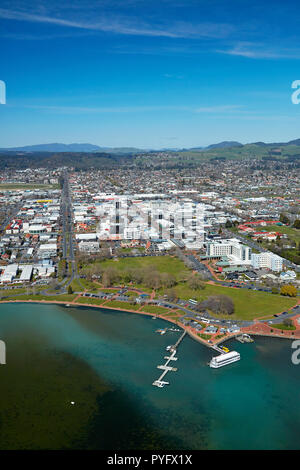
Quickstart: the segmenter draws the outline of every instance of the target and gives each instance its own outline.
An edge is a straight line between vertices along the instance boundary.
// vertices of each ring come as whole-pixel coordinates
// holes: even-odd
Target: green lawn
[[[129,289],[131,285],[132,288],[136,288],[146,293],[151,294],[153,290],[153,289],[146,287],[141,284],[135,284],[134,286],[130,284],[129,285],[128,283]],[[136,293],[136,296],[140,295],[138,294],[140,293]]]
[[[201,338],[205,340],[206,340],[210,339],[212,335],[200,333],[196,334]]]
[[[130,302],[124,302],[116,300],[111,300],[113,301],[108,301],[106,305],[105,303],[105,306],[118,309],[118,308],[130,310],[137,310],[141,307],[138,303],[137,305],[129,303]]]
[[[85,304],[101,305],[101,304],[106,301],[104,299],[100,299],[84,297],[81,297],[77,299],[76,303]]]
[[[117,289],[111,288],[113,289],[101,288],[99,286],[99,290],[104,293],[109,294],[115,294],[117,293],[119,289]]]
[[[93,282],[83,278],[84,279],[80,279],[82,286],[90,292],[95,292],[101,289],[100,286],[94,283]]]
[[[145,305],[142,307],[142,311],[155,314],[164,314],[169,312],[169,310],[168,309],[153,305]]]
[[[235,307],[235,311],[233,315],[230,315],[230,318],[249,320],[257,317],[279,313],[295,305],[296,301],[295,299],[287,298],[277,295],[262,292],[218,286],[206,284],[206,289],[197,291],[192,290],[182,283],[175,288],[178,297],[182,299],[187,299],[192,298],[201,301],[212,295],[219,295],[221,294],[229,296],[233,300]]]
[[[172,312],[167,313],[165,312],[163,313],[164,317],[169,318],[176,320],[180,318],[181,316],[182,318],[183,312],[177,312],[177,313],[172,311]]]
[[[286,325],[283,323],[279,324],[276,324],[272,325],[272,328],[274,328],[282,330],[296,330],[296,327],[294,325],[288,326],[290,325]]]
[[[81,284],[78,279],[74,278],[71,284],[71,286],[73,290],[73,292],[82,292],[83,290],[82,286],[81,285]]]
[[[121,258],[117,261],[113,260],[107,260],[100,262],[101,267],[105,268],[111,266],[116,268],[121,271],[123,271],[129,268],[142,268],[152,266],[160,272],[164,272],[172,274],[177,278],[181,272],[188,272],[183,262],[175,257],[167,256],[158,256],[156,257],[148,257],[126,258]]]
[[[26,293],[27,288],[19,288],[17,289],[6,289],[0,290],[0,298],[6,296],[14,295],[18,293]]]
[[[39,301],[43,300],[48,301],[72,301],[77,296],[73,294],[70,295],[68,294],[49,295],[49,296],[37,294],[38,295],[22,295],[16,296],[18,295],[12,295],[2,300],[6,301],[7,300],[26,300]]]
[[[264,230],[268,232],[277,232],[285,234],[287,234],[290,239],[296,242],[300,242],[300,230],[291,227],[274,225],[269,225],[267,226],[262,226],[259,228],[263,231]]]

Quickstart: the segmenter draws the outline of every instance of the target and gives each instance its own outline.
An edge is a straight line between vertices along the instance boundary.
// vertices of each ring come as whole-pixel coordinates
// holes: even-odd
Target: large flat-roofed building
[[[11,264],[7,266],[6,266],[0,278],[0,282],[3,283],[10,283],[13,281],[17,274],[18,270],[18,265],[16,264]]]
[[[83,233],[79,234],[76,234],[76,239],[78,242],[82,241],[86,242],[91,241],[96,241],[98,237],[96,233]]]
[[[57,244],[55,243],[44,243],[46,244],[41,244],[39,248],[39,256],[42,258],[47,259],[45,258],[50,258],[57,255]]]
[[[283,261],[281,257],[271,252],[263,252],[265,253],[252,254],[251,257],[251,263],[253,267],[258,269],[261,268],[267,268],[273,271],[274,271],[278,272],[283,270],[282,269]]]
[[[34,224],[29,226],[29,233],[32,234],[38,234],[46,232],[47,230],[46,226],[45,226],[41,224]]]
[[[100,250],[99,242],[95,241],[81,241],[78,245],[79,250],[80,252],[91,253],[98,253]]]
[[[23,265],[19,268],[23,270],[22,271],[20,278],[20,281],[25,282],[29,282],[31,279],[33,268],[33,266],[31,265]]]
[[[221,258],[227,256],[229,260],[229,264],[251,264],[251,248],[246,245],[242,244],[238,239],[222,239],[216,241],[208,242],[206,246],[206,253],[207,257],[212,258]]]

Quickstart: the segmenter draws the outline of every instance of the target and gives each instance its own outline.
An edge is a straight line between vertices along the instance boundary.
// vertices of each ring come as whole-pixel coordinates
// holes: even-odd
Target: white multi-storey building
[[[261,268],[267,268],[273,271],[279,272],[283,270],[282,269],[283,262],[282,258],[275,254],[271,252],[263,252],[265,253],[252,254],[251,259],[251,263],[253,267],[258,269]]]
[[[206,246],[206,256],[213,258],[220,258],[226,256],[230,259],[230,264],[251,264],[251,248],[246,245],[242,244],[238,239],[223,239],[215,241],[208,242]]]

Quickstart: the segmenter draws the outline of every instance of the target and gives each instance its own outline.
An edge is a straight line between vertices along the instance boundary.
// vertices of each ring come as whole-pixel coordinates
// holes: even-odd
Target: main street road
[[[74,237],[73,226],[73,210],[71,197],[69,188],[68,175],[66,171],[65,171],[62,176],[63,183],[62,188],[61,210],[62,230],[62,258],[65,259],[69,266],[71,266],[71,275],[66,284],[64,284],[64,289],[74,280],[72,279],[78,278],[77,271],[75,255]]]

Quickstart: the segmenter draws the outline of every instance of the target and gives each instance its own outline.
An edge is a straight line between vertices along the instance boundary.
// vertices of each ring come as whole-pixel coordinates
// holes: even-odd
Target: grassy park
[[[205,300],[207,297],[215,295],[225,295],[229,297],[233,300],[235,308],[234,314],[230,315],[230,318],[249,320],[259,317],[279,313],[295,305],[296,301],[295,299],[283,297],[281,296],[267,293],[244,289],[233,288],[207,284],[204,290],[196,291],[189,289],[185,284],[181,284],[175,287],[175,290],[178,297],[188,300],[190,298],[200,301]]]
[[[179,298],[187,300],[190,298],[200,301],[204,300],[211,296],[223,294],[229,297],[233,300],[235,308],[234,314],[230,315],[214,315],[222,318],[227,318],[249,320],[256,318],[276,314],[288,309],[296,304],[296,299],[284,297],[261,292],[230,288],[214,285],[206,284],[205,289],[199,290],[192,290],[183,283],[179,283],[175,288],[176,293]],[[105,302],[108,307],[128,309],[129,310],[140,310],[155,314],[165,314],[169,315],[168,310],[162,307],[151,305],[146,305],[142,307],[139,304],[135,305],[131,303],[114,300],[110,301],[85,297],[79,297],[76,302],[83,304],[90,304],[101,305]],[[27,294],[23,293],[19,295],[11,291],[7,291],[3,301],[11,300],[62,301],[74,301],[76,294],[59,294],[55,295]],[[173,317],[181,316],[180,312],[176,313],[171,312]]]
[[[274,315],[290,308],[295,305],[296,299],[268,293],[238,288],[225,287],[215,284],[201,282],[201,286],[194,288],[190,281],[192,271],[187,268],[181,260],[171,256],[160,256],[156,257],[142,257],[100,261],[94,263],[100,266],[101,272],[114,268],[120,275],[115,285],[127,284],[149,294],[154,291],[152,287],[146,285],[149,278],[155,271],[157,276],[165,274],[173,277],[173,296],[187,301],[191,298],[201,302],[210,297],[224,295],[232,299],[234,306],[234,313],[230,315],[222,314],[215,314],[216,317],[248,320],[252,320],[256,318]],[[116,299],[110,301],[99,299],[81,297],[76,300],[80,304],[90,304],[101,305],[105,302],[106,307],[123,308],[136,311],[140,309],[149,313],[170,315],[177,317],[181,315],[181,310],[177,313],[171,312],[167,309],[159,306],[149,305],[142,306]],[[71,301],[75,299],[76,294],[60,294],[48,295],[36,293],[30,293],[25,289],[2,291],[2,300]],[[100,281],[94,282],[90,279],[73,279],[71,286],[74,292],[81,292],[85,289],[90,292],[102,291],[109,293],[115,293],[117,289],[108,289],[109,284],[104,287]],[[138,284],[134,282],[128,283],[125,278],[126,271],[131,270],[144,270],[144,279]],[[160,287],[155,289],[155,295],[156,300],[170,290],[160,283]],[[139,294],[130,292],[132,299]]]
[[[183,275],[188,272],[188,271],[183,262],[177,258],[169,256],[159,256],[155,257],[147,257],[125,258],[121,258],[117,260],[109,260],[98,262],[102,269],[105,269],[109,267],[113,267],[120,271],[121,273],[130,268],[135,269],[139,269],[148,268],[154,267],[158,272],[172,274],[178,279],[180,275]]]
[[[289,237],[288,238],[296,242],[300,242],[300,230],[295,229],[295,228],[282,225],[283,226],[275,225],[270,225],[262,227],[262,230],[264,230],[268,232],[276,232],[280,233],[285,234]]]
[[[127,269],[146,269],[153,268],[153,271],[173,275],[176,279],[176,285],[172,288],[178,298],[185,300],[192,298],[200,302],[211,296],[221,295],[225,295],[231,298],[234,303],[234,313],[229,317],[236,319],[251,320],[255,318],[276,314],[288,309],[297,303],[295,299],[268,293],[250,290],[226,287],[204,283],[204,289],[191,289],[184,280],[192,273],[187,269],[182,261],[174,257],[169,256],[157,257],[129,258],[122,258],[118,260],[107,260],[98,263],[102,270],[113,268],[121,274],[121,281],[118,281],[118,285],[123,283],[127,284],[126,280],[122,279],[122,274],[125,274]],[[137,287],[147,293],[151,293],[152,289],[142,283],[138,285],[134,283],[133,287]],[[156,290],[156,299],[165,293],[165,288],[161,287]],[[92,282],[84,280],[89,286],[94,284]],[[106,291],[99,284],[97,289]],[[220,318],[229,316],[219,315]],[[113,306],[112,302],[106,304]],[[132,308],[131,304],[127,308]],[[120,301],[114,300],[115,303]],[[118,305],[114,304],[117,309]]]

